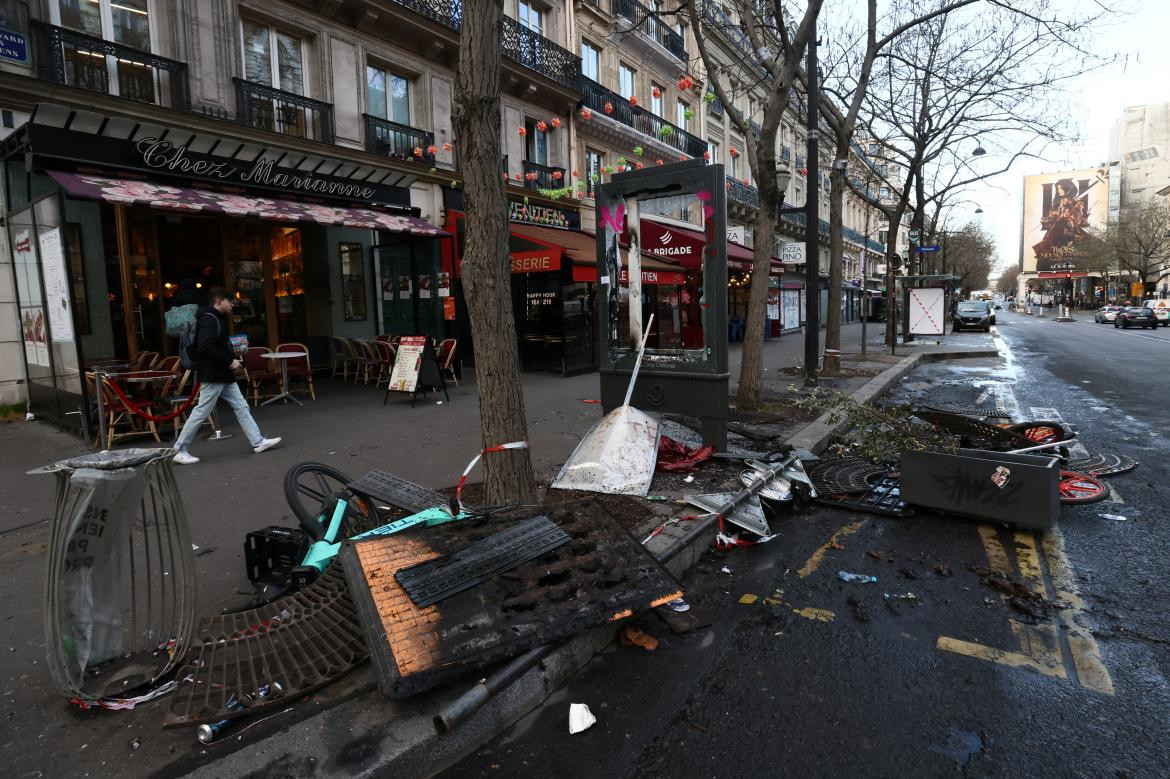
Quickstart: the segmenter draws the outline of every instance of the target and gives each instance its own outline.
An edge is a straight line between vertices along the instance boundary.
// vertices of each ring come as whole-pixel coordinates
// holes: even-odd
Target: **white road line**
[[[1170,344],[1170,339],[1164,339],[1130,332],[1127,330],[1120,328],[1109,328],[1120,334],[1124,333],[1126,335],[1133,337],[1137,337],[1162,343]],[[1074,322],[1074,324],[1093,327],[1097,327],[1097,325],[1084,322]]]

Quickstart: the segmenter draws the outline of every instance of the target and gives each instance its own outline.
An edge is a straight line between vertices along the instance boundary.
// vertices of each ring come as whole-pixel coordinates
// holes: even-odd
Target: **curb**
[[[438,735],[431,719],[441,708],[463,693],[472,682],[463,678],[422,701],[382,699],[378,707],[371,707],[368,695],[375,686],[368,666],[355,672],[371,676],[369,681],[357,679],[353,698],[307,717],[276,734],[195,769],[189,776],[210,779],[227,775],[366,776],[431,776],[451,767],[535,709],[613,640],[618,626],[609,623],[567,640],[449,733]],[[677,578],[687,571],[714,542],[717,522],[712,518],[694,526],[670,525],[644,546]],[[995,349],[910,354],[851,394],[852,398],[864,403],[884,393],[922,362],[969,357],[998,356]],[[845,420],[830,424],[828,412],[786,440],[789,445],[820,453]],[[652,531],[662,520],[655,516],[633,531],[635,538]]]

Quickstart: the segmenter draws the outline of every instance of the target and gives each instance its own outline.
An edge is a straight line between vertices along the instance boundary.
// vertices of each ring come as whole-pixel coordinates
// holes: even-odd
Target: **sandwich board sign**
[[[428,389],[441,389],[449,402],[449,397],[435,352],[427,336],[402,336],[399,342],[384,401],[385,406],[391,391],[411,393],[413,406],[419,392],[424,392]]]

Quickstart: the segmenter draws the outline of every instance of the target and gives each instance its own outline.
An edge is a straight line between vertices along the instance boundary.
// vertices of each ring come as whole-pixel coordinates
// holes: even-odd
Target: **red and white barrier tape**
[[[453,508],[457,511],[454,513],[461,513],[463,509],[461,501],[461,492],[469,474],[475,466],[485,454],[493,453],[507,450],[526,449],[530,447],[528,441],[517,441],[494,446],[488,447],[480,451],[468,464],[461,475],[456,488]]]

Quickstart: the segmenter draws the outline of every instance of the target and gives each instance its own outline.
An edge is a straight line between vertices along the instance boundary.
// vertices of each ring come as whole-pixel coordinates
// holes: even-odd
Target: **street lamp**
[[[987,153],[985,149],[977,142],[977,146],[973,152],[972,151],[973,156],[982,156]]]
[[[977,207],[977,208],[975,211],[976,214],[981,214],[983,213],[983,209],[981,207]]]

